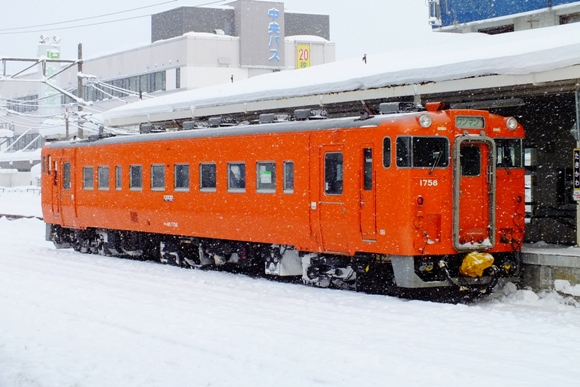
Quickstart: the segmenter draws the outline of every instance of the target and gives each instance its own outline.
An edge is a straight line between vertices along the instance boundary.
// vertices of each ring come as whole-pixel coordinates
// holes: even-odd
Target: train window
[[[276,164],[273,162],[258,162],[256,170],[257,179],[257,183],[256,187],[258,192],[267,192],[271,193],[275,192],[276,188]]]
[[[216,173],[217,169],[215,163],[206,163],[204,164],[200,164],[200,190],[207,192],[215,192],[216,188]]]
[[[98,181],[98,189],[101,190],[108,190],[109,188],[109,167],[107,166],[99,166],[98,169],[97,173]]]
[[[462,176],[479,176],[481,172],[481,151],[480,147],[476,146],[462,146],[460,150],[460,160],[461,170]]]
[[[403,136],[396,139],[397,146],[396,153],[398,167],[415,167],[419,168],[423,167],[434,168],[439,167],[443,168],[449,166],[449,152],[448,139],[441,137],[419,137]]]
[[[283,165],[284,179],[284,185],[283,189],[285,193],[293,193],[294,189],[294,163],[291,161],[285,161]]]
[[[161,191],[165,189],[165,166],[162,164],[156,164],[151,166],[151,190]]]
[[[42,167],[41,165],[42,171],[40,172],[45,173],[47,172],[46,163],[47,159],[46,161],[46,156],[43,156],[42,159]]]
[[[364,190],[372,190],[373,171],[372,166],[372,148],[363,148],[363,162],[364,168],[363,172],[364,178]]]
[[[141,190],[142,188],[142,166],[140,165],[131,165],[130,168],[130,172],[129,177],[130,181],[130,189],[133,190]]]
[[[387,168],[391,166],[391,139],[387,137],[383,139],[383,165],[386,169]]]
[[[47,173],[50,174],[51,172],[51,167],[52,159],[51,155],[48,155],[47,162]]]
[[[326,153],[324,163],[325,161],[325,194],[332,195],[341,195],[343,192],[343,154],[340,152],[334,152],[330,153]]]
[[[523,166],[522,147],[522,143],[520,139],[496,139],[496,150],[497,160],[496,162],[498,167],[514,167],[518,168]]]
[[[71,166],[70,162],[67,162],[63,163],[63,189],[66,190],[70,190],[71,188]]]
[[[122,167],[120,166],[116,166],[115,169],[115,184],[116,190],[121,190],[122,188]]]
[[[189,164],[175,164],[174,169],[174,187],[176,191],[189,191],[190,173],[190,169]]]
[[[245,163],[228,163],[228,190],[234,192],[245,192],[246,182],[246,178]]]
[[[92,167],[83,167],[83,189],[87,190],[91,190],[94,189],[94,168]]]

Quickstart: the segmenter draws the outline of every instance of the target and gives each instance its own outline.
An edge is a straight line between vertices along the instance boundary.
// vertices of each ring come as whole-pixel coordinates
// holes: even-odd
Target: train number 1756
[[[420,186],[423,187],[433,187],[438,186],[438,180],[436,179],[421,179],[420,182]]]

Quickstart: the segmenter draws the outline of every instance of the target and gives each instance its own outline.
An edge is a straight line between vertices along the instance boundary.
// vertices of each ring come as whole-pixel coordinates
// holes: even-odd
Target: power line
[[[99,15],[84,18],[74,19],[66,21],[35,25],[29,26],[19,27],[0,29],[0,31],[11,31],[25,29],[43,27],[69,23],[100,18],[125,13],[132,12],[138,10],[154,7],[166,4],[175,2],[180,0],[171,0],[160,3],[157,3],[152,5],[140,7],[122,11]],[[37,32],[35,31],[24,31],[19,33],[30,32]]]
[[[171,0],[165,2],[143,7],[96,16],[71,20],[67,21],[44,24],[22,27],[17,27],[5,29],[0,29],[0,35],[11,35],[32,33],[39,32],[45,32],[47,29],[39,29],[23,31],[14,31],[17,30],[32,28],[36,28],[70,23],[74,22],[99,18],[133,11],[151,7],[163,5],[168,3],[172,3],[181,0]],[[86,24],[82,24],[64,27],[51,28],[51,30],[62,30],[79,28],[113,23],[153,16],[150,14],[144,15],[113,20]],[[197,5],[194,7],[209,5],[223,2],[227,0],[217,0],[219,1],[214,1]]]

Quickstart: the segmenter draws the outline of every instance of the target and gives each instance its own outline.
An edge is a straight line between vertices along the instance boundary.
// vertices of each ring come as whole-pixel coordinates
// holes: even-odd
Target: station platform
[[[522,250],[523,271],[522,272],[522,286],[528,286],[535,290],[553,290],[555,287],[555,281],[560,280],[568,281],[573,286],[580,285],[580,247],[572,246],[553,245],[540,242],[532,244],[525,244]]]

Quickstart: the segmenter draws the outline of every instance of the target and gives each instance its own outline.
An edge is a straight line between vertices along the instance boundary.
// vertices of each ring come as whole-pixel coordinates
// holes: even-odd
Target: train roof
[[[100,139],[93,141],[89,139],[53,142],[48,144],[48,148],[63,148],[132,143],[152,142],[166,140],[225,137],[253,134],[271,134],[297,132],[303,132],[352,128],[375,128],[385,121],[394,122],[410,116],[420,114],[420,112],[412,112],[364,117],[354,117],[297,121],[284,121],[273,123],[239,125],[228,127],[207,128],[135,135],[119,136]]]
[[[425,45],[387,53],[369,55],[367,63],[358,58],[292,71],[285,71],[258,76],[242,81],[180,92],[129,104],[102,113],[106,125],[119,126],[178,119],[253,111],[263,111],[292,106],[312,106],[367,99],[395,98],[441,92],[453,87],[467,90],[477,88],[491,87],[490,79],[498,76],[495,86],[532,83],[537,82],[537,73],[573,68],[578,75],[580,60],[580,23],[576,23],[497,35],[471,34],[446,34],[425,42]],[[542,75],[542,81],[548,81],[565,75],[556,72]],[[458,80],[470,80],[459,85],[451,84]],[[577,77],[569,74],[567,79]]]

